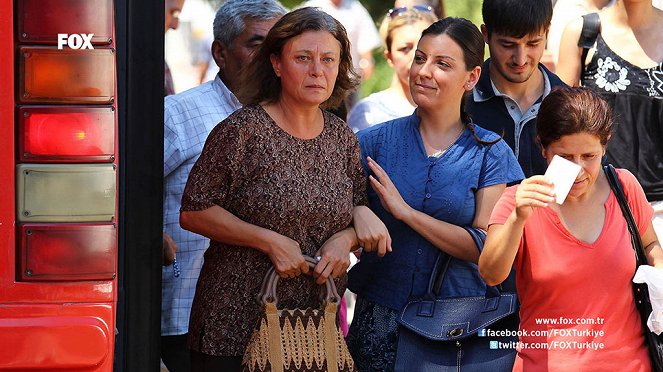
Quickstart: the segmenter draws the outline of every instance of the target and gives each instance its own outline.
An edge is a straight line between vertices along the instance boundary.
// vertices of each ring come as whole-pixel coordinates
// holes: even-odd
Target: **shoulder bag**
[[[578,47],[582,48],[581,63],[581,74],[584,72],[589,49],[593,48],[596,42],[598,35],[601,30],[601,22],[598,13],[590,13],[582,16],[583,20],[583,23],[580,36],[578,42]]]
[[[395,371],[499,371],[512,371],[516,352],[518,321],[517,313],[518,305],[516,293],[502,293],[498,287],[487,287],[485,296],[448,298],[437,298],[451,257],[440,252],[435,264],[428,286],[428,293],[422,298],[411,299],[402,310],[397,320],[399,324],[397,353],[395,367]],[[485,234],[481,229],[465,228],[472,236],[480,251],[485,240]],[[486,328],[496,332],[497,337],[486,337]]]
[[[279,278],[272,266],[264,278],[261,292],[258,299],[264,308],[244,354],[242,364],[242,371],[270,371],[275,372],[292,371],[323,372],[350,372],[356,370],[337,321],[337,315],[340,298],[332,278],[330,276],[325,284],[326,291],[321,293],[321,308],[287,309],[278,309],[276,290]],[[306,261],[312,271],[318,262],[312,258],[305,256]]]
[[[663,333],[659,336],[650,331],[646,323],[648,318],[652,311],[647,284],[641,283],[632,283],[636,306],[641,318],[645,338],[649,351],[653,371],[659,372],[663,372]],[[613,166],[609,164],[604,166],[604,170],[611,188],[617,200],[623,214],[626,220],[636,258],[636,269],[641,265],[647,265],[647,260],[642,241],[635,221],[629,206],[621,183]]]

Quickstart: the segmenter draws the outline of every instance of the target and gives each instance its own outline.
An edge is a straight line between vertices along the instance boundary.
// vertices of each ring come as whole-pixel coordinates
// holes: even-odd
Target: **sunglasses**
[[[399,7],[390,9],[387,13],[387,14],[390,18],[394,18],[397,17],[403,13],[408,10],[414,10],[422,12],[433,12],[433,11],[432,7],[424,5],[414,5],[411,7]]]

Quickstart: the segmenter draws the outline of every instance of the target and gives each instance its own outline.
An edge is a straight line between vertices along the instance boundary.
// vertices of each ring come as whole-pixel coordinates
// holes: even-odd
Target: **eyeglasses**
[[[414,10],[422,12],[433,12],[433,10],[431,6],[421,5],[414,5],[411,7],[399,7],[390,9],[387,13],[387,14],[390,18],[394,18],[397,17],[408,10]]]

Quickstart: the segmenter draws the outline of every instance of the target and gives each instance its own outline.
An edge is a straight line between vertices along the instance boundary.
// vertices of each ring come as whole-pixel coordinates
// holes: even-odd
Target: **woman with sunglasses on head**
[[[418,6],[431,8],[435,15],[440,19],[445,18],[444,4],[444,0],[394,0],[394,9],[401,8],[410,8]]]
[[[348,114],[348,125],[356,132],[382,122],[409,115],[413,112],[415,105],[409,90],[409,72],[414,56],[414,50],[423,30],[437,20],[430,7],[421,5],[413,8],[395,8],[390,10],[380,25],[380,32],[385,49],[384,54],[387,61],[394,71],[389,88],[372,94],[358,102]]]
[[[626,220],[601,165],[612,130],[612,115],[608,104],[589,88],[567,88],[552,91],[542,102],[537,119],[537,137],[541,144],[543,156],[550,163],[556,155],[578,164],[581,168],[563,204],[556,204],[553,185],[547,177],[539,175],[528,178],[506,190],[492,213],[485,246],[479,261],[480,274],[488,284],[500,284],[514,267],[520,304],[521,345],[542,345],[538,348],[519,348],[513,371],[650,371],[651,367],[640,318],[635,304],[631,280],[635,272],[636,261]],[[663,268],[663,254],[651,221],[653,210],[633,174],[623,168],[615,171],[622,184],[650,265]]]
[[[399,334],[395,319],[410,297],[424,295],[434,264],[439,254],[452,257],[441,292],[444,297],[484,295],[486,288],[477,271],[478,248],[464,227],[486,229],[491,210],[508,183],[522,179],[523,175],[513,153],[499,136],[475,125],[464,111],[463,96],[472,90],[480,75],[484,51],[483,37],[477,27],[465,19],[447,18],[434,23],[424,31],[418,43],[409,78],[410,91],[417,108],[412,115],[369,128],[358,133],[363,163],[372,187],[368,192],[369,205],[388,227],[392,240],[392,253],[381,258],[372,253],[362,253],[360,262],[350,271],[349,288],[359,296],[347,341],[359,371],[388,371],[394,369]]]

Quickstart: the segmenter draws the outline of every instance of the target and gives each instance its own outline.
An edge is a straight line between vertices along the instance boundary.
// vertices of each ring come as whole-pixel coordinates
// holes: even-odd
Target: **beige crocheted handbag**
[[[259,300],[264,305],[264,309],[243,356],[242,370],[251,372],[258,371],[323,371],[336,372],[355,371],[354,363],[350,355],[341,331],[336,320],[340,297],[331,276],[326,283],[326,294],[322,302],[322,309],[277,309],[276,287],[279,278],[272,266],[265,276]],[[318,262],[310,257],[305,257],[310,269],[312,270]]]

